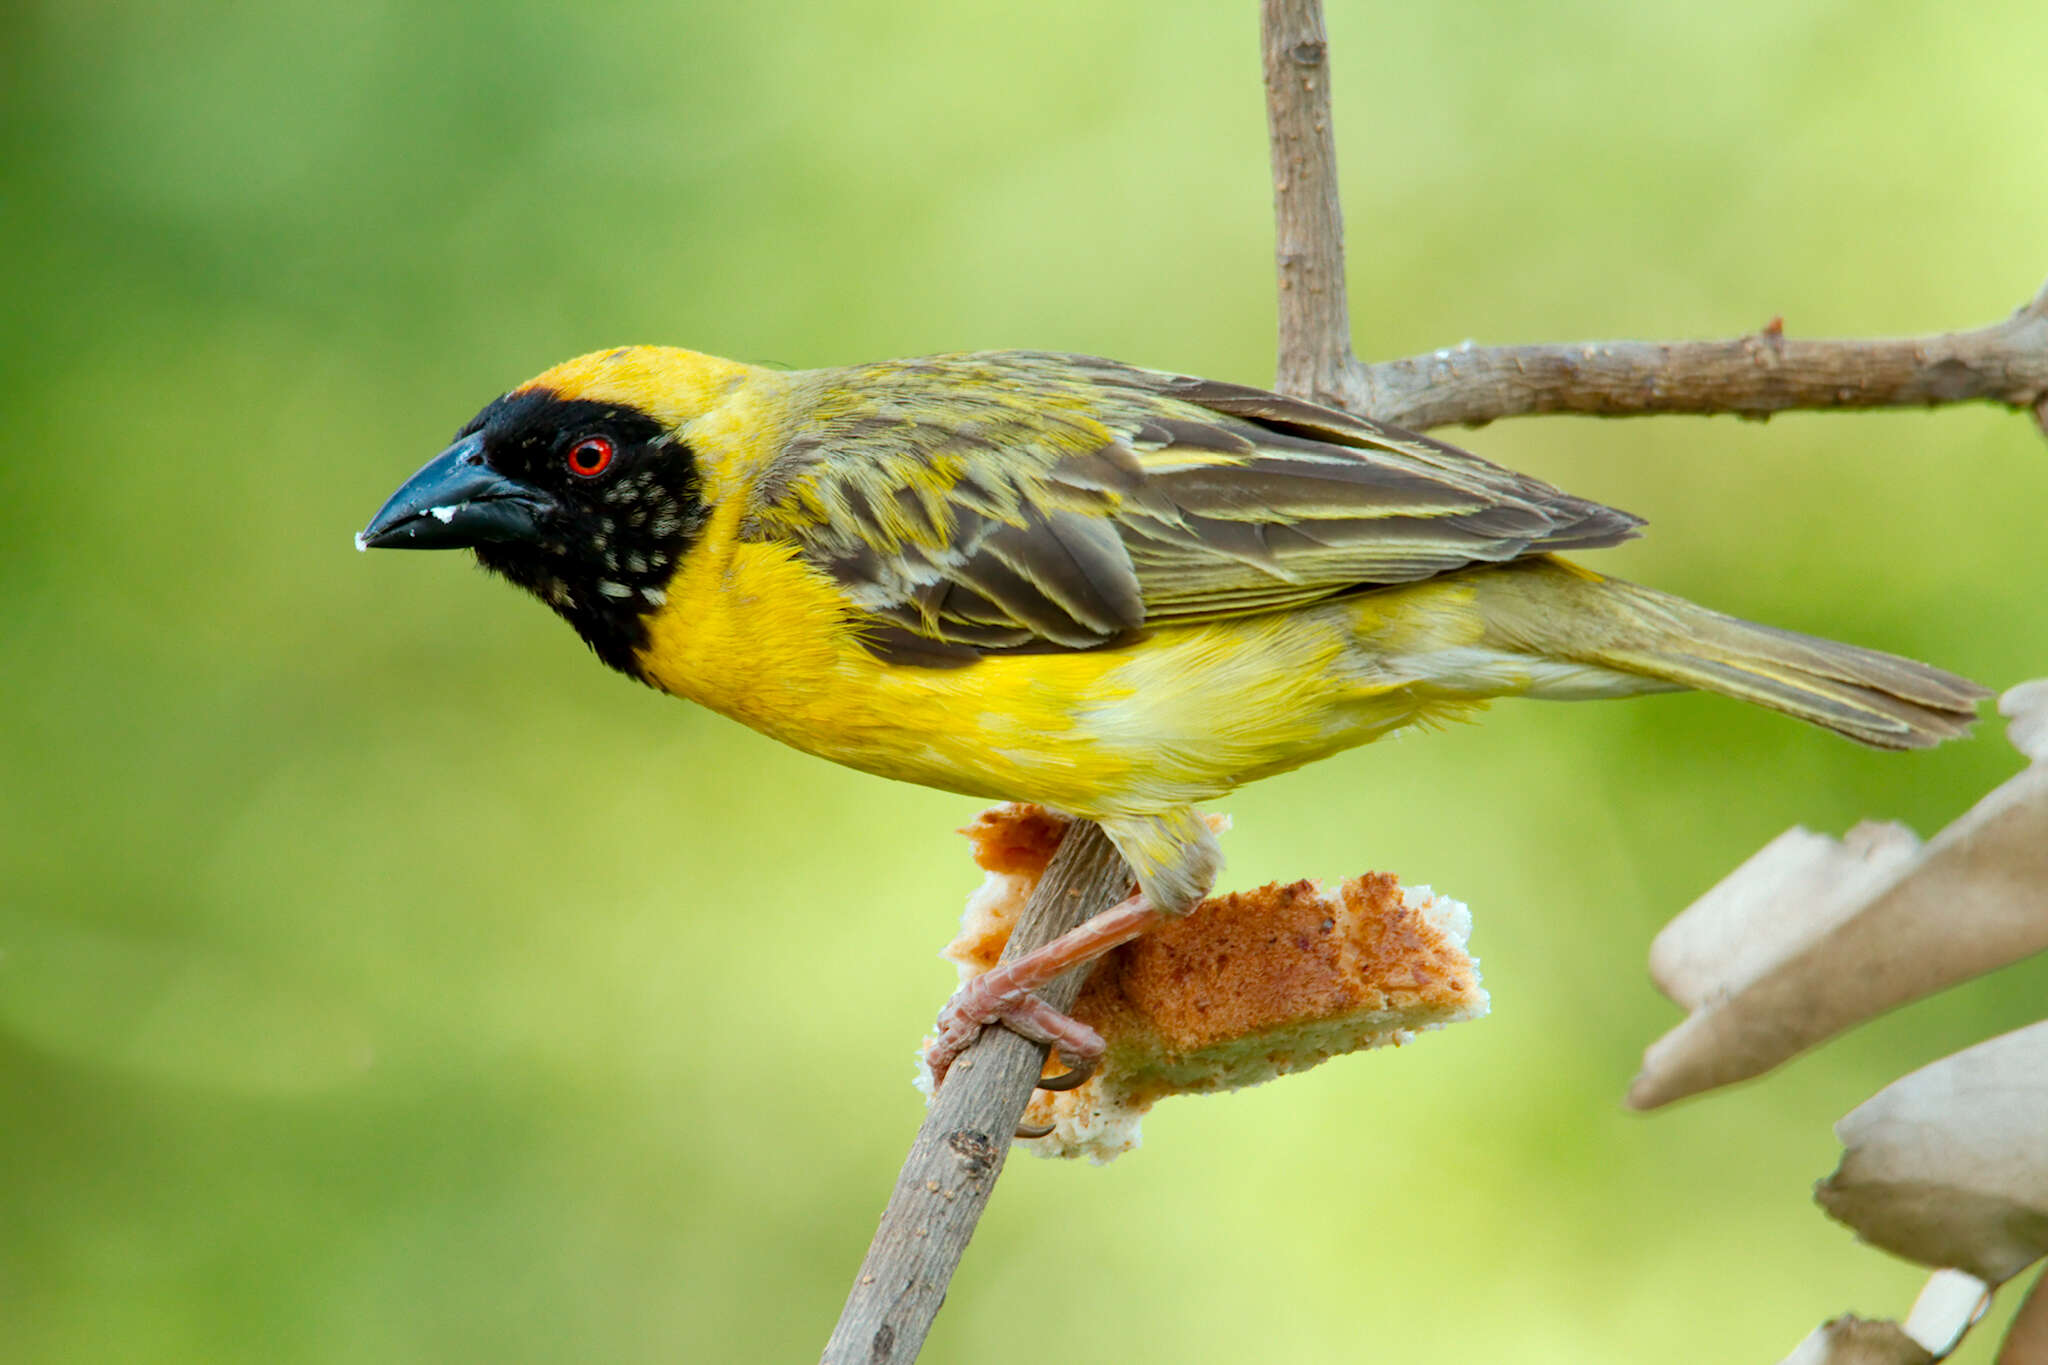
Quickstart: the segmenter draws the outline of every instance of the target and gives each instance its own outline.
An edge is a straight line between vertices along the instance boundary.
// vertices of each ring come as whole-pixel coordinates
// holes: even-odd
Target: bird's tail
[[[1660,683],[1718,693],[1777,710],[1875,748],[1922,749],[1965,734],[1988,690],[1955,674],[1904,658],[1741,620],[1636,584],[1594,574],[1564,560],[1524,560],[1478,595],[1490,638],[1554,659],[1560,657]]]

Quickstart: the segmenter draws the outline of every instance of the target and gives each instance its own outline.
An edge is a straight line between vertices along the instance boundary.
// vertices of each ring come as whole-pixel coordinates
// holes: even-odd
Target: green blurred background
[[[0,554],[0,1356],[11,1362],[794,1361],[821,1346],[919,1114],[910,1054],[952,981],[933,955],[976,877],[955,834],[975,803],[837,770],[603,672],[553,617],[450,557],[354,554],[349,534],[486,399],[556,360],[600,345],[654,340],[797,366],[977,346],[1065,347],[1252,383],[1271,380],[1270,214],[1254,7],[1129,3],[435,5],[31,0],[0,8],[0,394],[9,435]],[[1228,885],[1384,868],[1472,903],[1493,1017],[1240,1096],[1162,1106],[1139,1153],[1107,1169],[1015,1162],[939,1320],[931,1360],[1235,1360],[1771,1360],[1839,1310],[1902,1313],[1921,1273],[1857,1245],[1806,1200],[1837,1154],[1828,1124],[1893,1076],[2037,1014],[2048,976],[2039,960],[1888,1018],[1753,1086],[1645,1119],[1618,1103],[1643,1045],[1675,1019],[1642,967],[1655,928],[1782,828],[1897,815],[1930,832],[2019,765],[1998,730],[1928,755],[1883,756],[1734,703],[1685,696],[1602,706],[1503,705],[1484,725],[1367,749],[1239,794]],[[1377,357],[1459,342],[1739,333],[1782,313],[1794,335],[1975,326],[2019,304],[2045,272],[2048,9],[2009,4],[1333,5],[1330,16],[1358,348]],[[1605,424],[1547,419],[1465,434],[1482,453],[1648,516],[1654,533],[1599,564],[1746,615],[1940,661],[1999,687],[2048,670],[2041,546],[2048,454],[2029,422],[1975,407],[1940,413]]]

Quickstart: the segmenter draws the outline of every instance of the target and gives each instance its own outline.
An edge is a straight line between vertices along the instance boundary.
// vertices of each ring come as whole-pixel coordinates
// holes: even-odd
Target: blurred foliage
[[[815,1356],[918,1116],[910,1052],[951,982],[932,956],[974,876],[955,836],[972,803],[839,771],[604,673],[548,614],[446,557],[353,554],[348,534],[485,399],[555,360],[602,344],[657,340],[796,365],[1005,344],[1078,349],[1243,381],[1270,378],[1269,190],[1251,5],[738,5],[30,0],[0,9],[0,386],[12,451],[0,465],[0,753],[0,1310],[9,1361],[774,1361]],[[1491,1020],[1236,1097],[1164,1106],[1144,1151],[1107,1170],[1014,1164],[942,1316],[931,1359],[1036,1360],[1036,1314],[1102,1325],[1080,1360],[1772,1359],[1831,1313],[1903,1310],[1919,1273],[1858,1248],[1805,1200],[1835,1156],[1828,1123],[1894,1075],[2037,1013],[2048,975],[2036,961],[1886,1020],[1756,1085],[1645,1120],[1617,1103],[1641,1046],[1674,1019],[1641,967],[1655,926],[1783,827],[1896,815],[1931,831],[2018,764],[1997,736],[1901,759],[1713,699],[1502,708],[1481,726],[1379,746],[1246,791],[1230,803],[1232,882],[1386,868],[1469,900],[1496,1009]],[[1334,0],[1330,14],[1359,347],[1373,356],[1477,339],[1732,334],[1782,313],[1794,334],[1922,330],[1990,321],[2040,283],[2048,11],[2035,3],[1373,6]],[[1934,659],[1999,686],[2048,670],[2041,547],[2048,458],[2029,423],[1980,410],[1772,421],[1521,422],[1466,435],[1480,451],[1651,517],[1654,534],[1601,564],[1746,615]]]

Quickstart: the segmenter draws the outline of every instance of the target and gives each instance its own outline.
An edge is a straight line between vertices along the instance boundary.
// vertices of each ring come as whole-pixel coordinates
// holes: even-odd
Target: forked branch
[[[1279,305],[1278,389],[1414,430],[1549,413],[1607,416],[1732,414],[1759,419],[1780,411],[1891,408],[1987,401],[2030,412],[2048,433],[2048,285],[2010,318],[1975,330],[1896,339],[1805,339],[1785,336],[1780,319],[1747,336],[1717,341],[1616,341],[1454,348],[1373,364],[1359,361],[1351,350],[1325,31],[1320,0],[1262,0],[1264,67],[1274,188]]]

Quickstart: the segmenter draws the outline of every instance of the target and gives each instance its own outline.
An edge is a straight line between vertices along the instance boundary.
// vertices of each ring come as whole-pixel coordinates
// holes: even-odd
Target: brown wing
[[[806,375],[810,414],[763,473],[743,535],[788,539],[843,586],[851,602],[874,619],[873,646],[912,663],[959,662],[996,650],[1089,649],[1148,627],[1267,611],[1531,554],[1612,544],[1636,534],[1640,521],[1428,438],[1252,388],[1136,369],[1093,357],[1011,352],[936,357]]]

